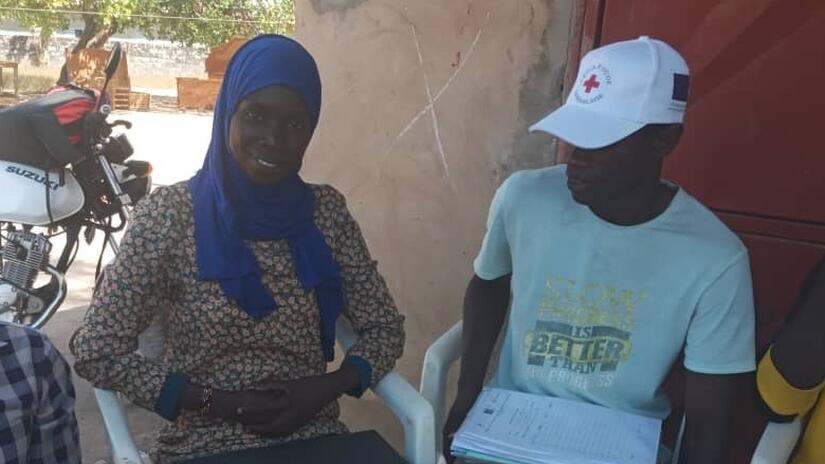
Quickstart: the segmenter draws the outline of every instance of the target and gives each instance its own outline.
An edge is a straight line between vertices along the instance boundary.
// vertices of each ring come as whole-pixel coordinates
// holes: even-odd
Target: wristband
[[[212,407],[213,393],[213,388],[210,386],[205,386],[202,391],[200,411],[201,416],[206,417],[210,414]]]

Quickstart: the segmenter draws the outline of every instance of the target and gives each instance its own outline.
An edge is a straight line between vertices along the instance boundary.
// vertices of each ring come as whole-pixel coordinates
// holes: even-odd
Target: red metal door
[[[757,309],[757,335],[760,353],[780,327],[805,273],[825,252],[825,94],[821,89],[825,81],[825,1],[813,0],[587,0],[580,3],[579,33],[571,45],[571,57],[580,56],[593,46],[647,35],[667,41],[683,54],[691,69],[691,93],[682,144],[666,163],[666,177],[677,182],[712,209],[742,238],[750,252]],[[747,463],[765,422],[756,409],[755,394],[752,388],[737,399],[737,434],[732,450],[731,463]],[[568,84],[576,72],[575,63],[568,72]],[[673,397],[679,405],[679,394]]]

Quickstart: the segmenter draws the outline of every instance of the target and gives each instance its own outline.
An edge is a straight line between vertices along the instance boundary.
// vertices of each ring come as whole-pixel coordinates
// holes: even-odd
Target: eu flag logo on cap
[[[674,78],[672,99],[676,101],[687,102],[689,90],[689,75],[683,74],[674,73],[673,78]]]

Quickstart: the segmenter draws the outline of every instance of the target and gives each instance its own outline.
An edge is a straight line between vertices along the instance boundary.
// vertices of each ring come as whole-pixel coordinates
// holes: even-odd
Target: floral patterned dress
[[[121,243],[121,252],[109,267],[83,322],[70,341],[77,373],[98,387],[115,390],[142,407],[154,410],[168,375],[183,374],[193,383],[231,391],[254,389],[271,380],[287,381],[323,373],[327,368],[320,341],[320,312],[313,292],[305,293],[296,275],[286,240],[248,242],[264,275],[263,280],[279,304],[278,309],[259,321],[249,316],[223,295],[219,282],[198,280],[195,249],[193,209],[187,183],[181,183],[159,189],[135,207],[133,219]],[[347,209],[343,195],[328,185],[312,185],[316,198],[315,221],[327,241],[340,268],[346,304],[344,312],[360,337],[347,354],[365,359],[372,369],[372,386],[390,371],[402,353],[404,341],[403,321],[368,249],[358,226]],[[328,405],[309,423],[284,440],[272,440],[246,432],[239,424],[205,417],[194,411],[183,411],[161,431],[151,457],[159,463],[319,436],[346,432],[345,426],[338,421],[339,407],[336,401]],[[159,314],[165,319],[166,339],[162,356],[151,360],[136,352],[139,336]]]

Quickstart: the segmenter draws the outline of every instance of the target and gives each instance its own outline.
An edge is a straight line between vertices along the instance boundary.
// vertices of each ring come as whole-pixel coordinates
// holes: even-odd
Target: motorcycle
[[[66,297],[66,273],[71,266],[80,245],[81,231],[87,244],[91,244],[97,231],[105,233],[96,275],[98,279],[103,254],[108,246],[118,252],[113,235],[125,227],[129,219],[129,208],[149,193],[151,186],[151,164],[131,159],[133,149],[125,133],[113,135],[113,129],[119,125],[129,130],[132,124],[124,120],[107,121],[113,109],[105,97],[106,89],[120,62],[122,51],[119,44],[115,44],[108,58],[102,90],[98,91],[69,84],[60,84],[43,96],[0,110],[0,320],[40,328],[53,316]],[[52,264],[53,240],[60,235],[65,235],[65,243],[58,259]]]

